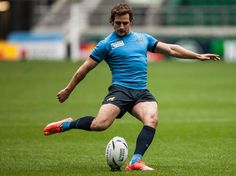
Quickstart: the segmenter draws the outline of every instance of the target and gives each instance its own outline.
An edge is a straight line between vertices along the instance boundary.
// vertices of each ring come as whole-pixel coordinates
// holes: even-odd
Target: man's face
[[[130,25],[131,23],[129,19],[129,14],[124,14],[126,15],[117,16],[119,15],[115,16],[115,17],[113,25],[113,27],[118,36],[122,37],[129,33],[130,31]]]

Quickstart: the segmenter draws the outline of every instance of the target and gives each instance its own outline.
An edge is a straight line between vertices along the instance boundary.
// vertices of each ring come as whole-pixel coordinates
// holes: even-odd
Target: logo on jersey
[[[124,46],[124,42],[122,40],[112,43],[111,44],[111,48],[114,49],[119,47]]]
[[[138,42],[142,42],[143,40],[143,38],[142,37],[138,37],[137,40]]]
[[[108,101],[114,101],[115,97],[111,97],[106,100]]]

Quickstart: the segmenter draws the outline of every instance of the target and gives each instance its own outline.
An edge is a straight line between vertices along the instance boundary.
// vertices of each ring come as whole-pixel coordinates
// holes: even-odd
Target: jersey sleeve
[[[148,46],[148,51],[153,52],[155,51],[155,48],[158,42],[158,40],[152,36],[148,34],[145,34],[146,40],[147,38]]]
[[[103,41],[100,41],[96,46],[92,52],[91,51],[90,57],[97,62],[101,62],[103,60],[107,58],[106,45],[107,44]]]

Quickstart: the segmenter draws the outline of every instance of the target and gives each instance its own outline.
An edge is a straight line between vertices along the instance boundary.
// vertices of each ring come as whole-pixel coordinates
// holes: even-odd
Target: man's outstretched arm
[[[160,53],[164,54],[178,58],[192,59],[196,59],[204,61],[205,60],[213,60],[215,61],[220,60],[219,55],[215,54],[199,54],[192,51],[186,49],[181,46],[174,44],[169,44],[161,42],[158,42],[156,46],[155,51],[156,53]]]

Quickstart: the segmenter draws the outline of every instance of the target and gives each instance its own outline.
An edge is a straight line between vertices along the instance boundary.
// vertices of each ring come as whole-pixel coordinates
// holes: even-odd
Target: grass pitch
[[[148,89],[157,97],[159,104],[159,113],[160,123],[154,141],[143,159],[147,164],[157,169],[153,172],[127,172],[123,171],[114,173],[110,172],[104,157],[106,145],[111,138],[117,135],[124,137],[127,141],[129,146],[129,160],[134,150],[136,137],[143,126],[127,113],[122,119],[116,121],[109,129],[103,132],[90,132],[75,130],[61,134],[45,137],[42,131],[45,125],[53,121],[59,120],[67,116],[71,116],[75,118],[87,115],[96,115],[102,100],[107,93],[107,88],[110,84],[111,79],[108,67],[103,63],[99,64],[75,90],[68,101],[62,104],[56,101],[56,93],[66,85],[77,68],[82,63],[58,62],[48,62],[34,61],[32,62],[18,62],[14,63],[0,62],[0,176],[10,176],[19,175],[25,176],[50,175],[99,175],[103,176],[110,175],[154,175],[163,176],[236,175],[236,64],[229,64],[221,62],[196,62],[192,63],[174,62],[149,63]]]

